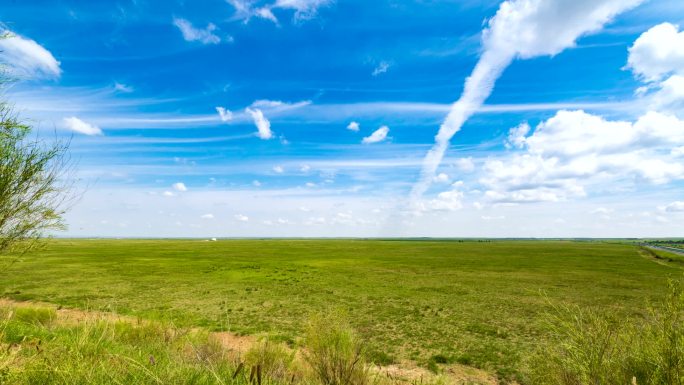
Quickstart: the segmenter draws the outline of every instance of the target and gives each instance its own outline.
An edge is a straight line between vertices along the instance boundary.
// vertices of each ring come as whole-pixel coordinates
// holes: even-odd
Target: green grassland
[[[439,362],[456,362],[481,368],[507,379],[517,378],[527,359],[545,338],[544,315],[560,304],[596,309],[618,319],[642,316],[650,302],[658,302],[667,290],[667,278],[682,278],[682,268],[677,264],[657,263],[637,246],[618,242],[522,241],[294,240],[229,240],[213,242],[194,240],[60,240],[51,242],[46,249],[21,258],[0,272],[0,296],[11,299],[44,301],[69,307],[109,311],[167,322],[183,327],[201,327],[216,331],[226,330],[241,334],[270,333],[291,344],[299,342],[306,321],[314,312],[343,311],[370,348],[371,358],[380,363],[408,360],[427,366]]]

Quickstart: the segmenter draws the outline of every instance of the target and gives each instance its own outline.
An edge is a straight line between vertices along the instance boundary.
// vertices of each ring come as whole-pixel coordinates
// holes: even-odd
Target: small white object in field
[[[213,242],[217,241],[217,238],[211,238],[212,243]]]

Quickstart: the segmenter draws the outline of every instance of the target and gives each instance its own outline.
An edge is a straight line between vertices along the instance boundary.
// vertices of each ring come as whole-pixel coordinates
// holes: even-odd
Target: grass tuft
[[[549,316],[550,339],[532,359],[528,369],[528,383],[538,385],[577,385],[584,384],[601,385],[624,384],[657,385],[684,385],[684,294],[680,283],[670,282],[670,291],[661,306],[651,308],[648,316],[640,320],[615,319],[608,315],[575,307],[557,308],[555,314]]]

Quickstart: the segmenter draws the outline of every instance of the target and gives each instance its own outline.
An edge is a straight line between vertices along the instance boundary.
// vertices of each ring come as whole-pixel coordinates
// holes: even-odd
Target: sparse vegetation
[[[657,303],[667,292],[667,278],[682,276],[681,265],[651,258],[635,245],[615,242],[523,241],[457,242],[443,241],[271,240],[203,242],[198,241],[106,240],[59,240],[14,266],[10,274],[0,272],[0,295],[6,298],[49,302],[60,306],[111,312],[147,320],[133,331],[127,326],[107,326],[118,340],[107,345],[147,343],[145,338],[181,338],[154,331],[157,324],[176,325],[169,330],[201,330],[254,336],[269,335],[237,361],[216,363],[215,358],[224,353],[209,341],[197,341],[188,373],[201,370],[198,362],[211,363],[214,371],[232,376],[241,361],[248,381],[253,367],[261,367],[261,377],[288,383],[315,379],[316,383],[331,384],[344,377],[358,383],[376,380],[348,374],[373,365],[408,366],[442,375],[466,368],[492,374],[504,383],[511,381],[528,384],[528,362],[549,333],[543,315],[561,308],[582,309],[582,323],[597,336],[583,335],[585,340],[601,341],[602,331],[614,324],[592,315],[609,314],[621,324],[636,324],[650,317],[648,303]],[[21,327],[39,330],[55,328],[50,315],[26,315]],[[313,329],[309,320],[311,314],[327,314],[333,308],[347,314],[346,323],[320,322]],[[185,349],[172,345],[168,354],[158,351],[136,357],[136,361],[173,359]],[[304,360],[304,351],[337,360],[333,366],[315,365],[316,359]],[[571,311],[559,316],[559,322],[578,322]],[[11,332],[5,336],[15,343],[21,343],[24,334]],[[326,327],[334,326],[348,334],[325,334]],[[97,339],[101,330],[91,325],[87,335]],[[289,358],[297,349],[302,352],[301,360]],[[358,353],[355,342],[363,341],[363,354]],[[324,333],[310,337],[312,329]]]
[[[304,353],[305,360],[309,363],[318,380],[324,385],[369,385],[372,380],[370,370],[364,359],[365,352],[364,347],[360,339],[342,316],[329,314],[325,316],[318,314],[311,319],[307,327],[305,341],[307,349]]]
[[[163,323],[118,318],[105,314],[82,315],[78,320],[60,319],[53,308],[22,304],[18,305],[0,305],[0,384],[20,385],[25,384],[200,384],[291,385],[296,384],[319,385],[350,385],[411,383],[411,379],[401,379],[382,376],[365,362],[362,344],[342,318],[314,318],[300,353],[268,337],[261,338],[243,355],[231,346],[220,343],[212,334],[196,328],[186,329]],[[425,378],[422,383],[428,385],[439,383],[437,378]]]
[[[586,311],[576,307],[559,308],[549,319],[549,339],[544,343],[530,365],[528,383],[536,385],[570,385],[589,384],[600,385],[623,384],[662,385],[678,385],[684,383],[684,296],[680,283],[671,282],[670,291],[663,303],[652,307],[646,317],[634,319],[622,319],[597,311]]]

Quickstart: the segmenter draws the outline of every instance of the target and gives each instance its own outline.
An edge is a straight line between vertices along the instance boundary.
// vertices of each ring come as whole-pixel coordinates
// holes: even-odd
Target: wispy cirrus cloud
[[[390,63],[386,61],[381,61],[374,69],[372,73],[372,76],[376,77],[387,72],[391,66],[391,63]]]
[[[192,42],[197,41],[203,44],[219,44],[223,40],[214,32],[218,29],[213,23],[209,23],[205,28],[197,28],[192,25],[192,23],[185,19],[181,18],[173,18],[173,24],[181,31],[183,38],[187,41]]]
[[[276,9],[290,10],[294,11],[293,22],[301,22],[315,18],[317,16],[319,8],[331,5],[334,0],[277,0],[272,3],[260,6],[255,6],[255,2],[248,0],[226,0],[235,10],[234,18],[247,23],[253,18],[259,18],[271,21],[277,25],[279,21],[272,11]]]

